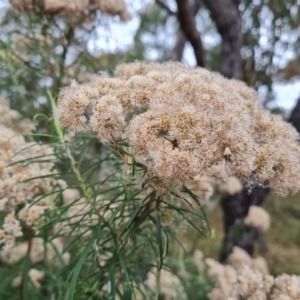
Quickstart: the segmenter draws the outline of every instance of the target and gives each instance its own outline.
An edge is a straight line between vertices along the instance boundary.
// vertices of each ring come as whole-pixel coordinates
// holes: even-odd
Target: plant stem
[[[63,146],[68,158],[70,159],[72,169],[75,175],[80,187],[81,188],[86,199],[89,204],[93,205],[94,203],[93,196],[88,189],[88,187],[85,183],[77,166],[76,160],[75,159],[68,144],[68,143],[65,142],[64,138],[64,134],[62,129],[57,115],[56,106],[55,100],[50,92],[48,92],[48,96],[49,96],[54,116],[54,126],[57,133],[60,141]],[[109,223],[105,220],[103,216],[99,214],[97,214],[100,219],[105,223],[116,239],[122,241],[118,236],[118,235]]]
[[[70,160],[72,169],[75,175],[80,187],[82,190],[89,204],[93,204],[93,198],[88,189],[77,167],[77,164],[75,159],[70,149],[69,145],[65,142],[64,138],[64,134],[59,122],[56,110],[56,106],[55,101],[51,94],[49,93],[48,93],[53,111],[54,117],[54,126],[57,133],[60,141],[63,146],[69,160]]]
[[[161,276],[161,270],[157,270],[156,285],[156,287],[155,300],[159,300],[160,295],[161,283],[160,284]]]

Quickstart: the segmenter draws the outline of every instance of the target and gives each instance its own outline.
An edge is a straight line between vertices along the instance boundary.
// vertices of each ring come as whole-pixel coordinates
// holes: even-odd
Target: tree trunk
[[[299,98],[296,104],[296,105],[292,111],[290,117],[288,121],[295,127],[299,134],[300,132],[300,98]]]
[[[237,236],[233,235],[233,231],[234,226],[238,220],[243,220],[247,216],[249,209],[250,205],[260,206],[265,199],[269,192],[269,189],[262,188],[257,186],[252,189],[250,195],[246,189],[234,195],[227,195],[221,199],[221,206],[223,210],[223,216],[224,228],[225,234],[221,250],[220,257],[220,262],[226,262],[228,256],[231,252],[234,246],[238,246],[246,251],[250,255],[252,256],[254,251],[254,244],[255,240],[263,239],[262,232],[257,231],[256,229],[252,229],[246,232],[242,232]],[[266,245],[262,241],[261,245],[261,249],[266,252]]]
[[[221,53],[221,62],[220,71],[225,77],[230,78],[241,79],[242,72],[242,68],[241,49],[243,44],[242,21],[241,15],[239,9],[240,0],[204,0],[205,5],[206,5],[210,12],[212,19],[216,24],[217,29],[222,38]]]
[[[239,9],[240,0],[203,0],[210,12],[212,20],[214,20],[218,31],[222,38],[221,53],[221,62],[220,71],[225,77],[230,78],[241,79],[242,73],[242,64],[241,51],[243,44],[242,19]],[[220,256],[220,261],[225,262],[233,247],[236,245],[242,248],[252,255],[254,250],[254,242],[258,239],[262,241],[264,240],[262,233],[254,229],[239,234],[233,232],[234,226],[238,220],[242,220],[247,216],[250,205],[261,205],[270,190],[259,187],[254,187],[249,195],[246,189],[234,195],[227,195],[221,199],[221,204],[223,211],[223,218],[225,235]],[[265,243],[262,242],[262,249],[266,250]]]

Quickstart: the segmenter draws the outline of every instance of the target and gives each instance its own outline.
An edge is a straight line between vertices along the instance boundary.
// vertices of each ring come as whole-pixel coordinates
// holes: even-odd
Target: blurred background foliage
[[[119,17],[108,17],[94,11],[87,22],[73,22],[64,17],[41,11],[26,14],[15,11],[8,3],[3,2],[0,15],[0,97],[9,99],[11,108],[20,112],[24,117],[32,119],[38,112],[52,117],[52,111],[48,97],[49,93],[56,97],[60,90],[74,79],[81,83],[89,81],[92,75],[105,71],[112,73],[117,64],[139,60],[167,61],[174,58],[174,51],[180,32],[180,25],[177,19],[177,8],[175,0],[128,3],[133,17],[132,25],[120,24]],[[276,82],[288,82],[298,78],[300,69],[300,17],[299,0],[231,0],[238,7],[241,15],[243,43],[241,50],[241,79],[259,92],[262,104],[287,118],[289,113],[274,103],[273,87]],[[191,262],[195,249],[201,249],[206,257],[218,259],[224,236],[223,229],[222,210],[218,205],[221,195],[217,192],[213,196],[214,208],[208,211],[208,217],[215,234],[211,239],[202,235],[191,226],[184,223],[182,217],[178,216],[176,232],[178,241],[172,240],[166,264],[180,278],[189,299],[204,299],[213,285],[202,267],[196,268]],[[300,275],[300,269],[298,261],[300,246],[300,207],[299,194],[284,200],[272,194],[262,204],[272,217],[271,229],[267,235],[268,252],[263,255],[267,260],[272,274],[291,273]],[[123,191],[119,191],[120,176],[119,159],[113,154],[104,159],[107,153],[96,139],[81,136],[79,141],[70,146],[76,160],[81,162],[79,168],[83,173],[86,168],[91,185],[102,183],[104,188],[107,182],[112,186],[115,179],[119,185],[109,194],[112,204]],[[196,26],[203,43],[208,68],[215,71],[221,71],[222,49],[222,38],[209,9],[204,1],[199,1],[195,21]],[[131,276],[140,263],[147,272],[156,264],[147,258],[153,255],[151,247],[142,245],[152,243],[147,237],[156,234],[150,226],[148,231],[147,226],[149,220],[145,221],[144,234],[132,236],[131,241],[136,247],[132,253],[126,253],[126,268]],[[79,238],[73,243],[86,247],[86,254],[95,251],[100,251],[104,256],[112,253],[113,243],[109,225],[105,224],[101,234],[94,228],[93,240],[105,239],[105,234],[110,242],[101,244],[102,249],[93,249],[93,243],[87,244]],[[83,280],[76,287],[77,293],[82,295],[82,299],[103,299],[95,295],[96,283],[92,275],[97,265],[85,270],[82,278],[87,281],[91,280],[87,286]],[[117,288],[116,293],[121,295],[111,266],[116,264],[120,277],[126,277],[116,248],[114,254],[111,258],[105,257],[107,263],[98,267],[105,270],[100,274],[109,274],[97,280],[104,283],[109,275]],[[110,47],[110,31],[121,30],[121,26],[134,26],[134,30],[131,43],[125,47]],[[47,280],[62,284],[57,286],[56,299],[63,299],[64,283],[70,280],[69,273],[73,266],[77,267],[75,258],[73,264],[66,266],[58,273],[54,270],[47,274]],[[64,178],[70,186],[76,185],[76,179],[71,171],[71,163],[63,156],[56,167],[64,172]],[[193,48],[185,39],[182,55],[179,60],[190,65],[196,65]],[[100,179],[93,172],[92,166],[101,166],[115,170],[113,176],[107,181],[107,177]],[[38,118],[38,133],[53,133],[54,129],[46,119]],[[127,191],[127,203],[132,202],[134,207],[130,208],[131,213],[135,211],[134,200],[142,201],[141,195],[133,188]],[[2,272],[6,279],[0,285],[6,285],[18,272],[17,268],[12,272],[11,268]],[[35,293],[29,294],[31,299],[48,299],[47,290],[42,290],[38,297]],[[2,299],[14,299],[14,290],[2,293]],[[67,250],[76,258],[76,248],[72,242]],[[163,215],[166,219],[171,218],[176,225],[176,217]],[[122,300],[126,298],[126,286],[121,286],[124,291]],[[47,231],[42,231],[42,236],[47,237]],[[260,253],[256,244],[255,255]],[[105,193],[105,189],[101,191],[97,190],[98,194]],[[108,206],[108,210],[113,214],[113,209]],[[191,8],[196,2],[189,2]],[[46,138],[49,143],[53,142],[50,138]],[[116,295],[111,294],[111,300]],[[78,256],[79,262],[82,256]]]
[[[1,64],[0,75],[0,87],[2,97],[11,99],[12,108],[22,111],[24,115],[32,116],[37,111],[42,112],[49,111],[45,95],[47,90],[55,94],[73,79],[83,82],[89,80],[89,76],[104,70],[113,70],[116,64],[137,60],[151,60],[166,61],[170,59],[176,42],[176,36],[179,26],[174,12],[170,13],[153,1],[149,1],[143,5],[131,5],[137,23],[133,38],[133,43],[128,46],[115,50],[110,50],[107,46],[109,35],[103,37],[100,28],[108,33],[112,24],[116,28],[117,19],[108,18],[94,12],[87,23],[69,22],[55,14],[43,13],[20,14],[4,3],[0,16],[1,26],[0,40],[1,44],[0,60]],[[257,1],[241,1],[239,7],[242,17],[243,38],[242,59],[242,78],[249,85],[262,92],[261,96],[266,104],[274,99],[272,92],[273,83],[279,80],[291,80],[299,75],[299,12],[297,0],[282,1],[255,0]],[[200,7],[195,19],[197,27],[201,35],[208,60],[208,67],[213,70],[220,71],[220,48],[222,41],[208,10],[200,0]],[[182,60],[187,63],[192,64],[196,61],[187,42]],[[175,11],[175,4],[171,1],[165,1],[166,6],[170,6]],[[96,43],[100,43],[101,47],[90,46]],[[140,7],[137,12],[135,6]]]

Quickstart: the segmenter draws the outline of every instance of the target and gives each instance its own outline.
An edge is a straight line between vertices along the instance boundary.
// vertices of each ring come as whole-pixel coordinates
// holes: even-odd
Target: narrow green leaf
[[[41,113],[37,113],[39,114],[35,114],[33,118],[33,122],[36,122],[37,118],[41,117],[46,119],[48,121],[50,119],[49,116],[46,115]]]
[[[164,258],[167,256],[169,247],[169,240],[168,235],[165,229],[163,230],[165,237],[165,245],[163,255]]]
[[[163,265],[164,253],[163,248],[162,233],[161,218],[161,214],[160,210],[159,201],[157,201],[156,206],[156,234],[158,247],[159,261],[158,266],[158,270],[161,270]]]
[[[109,269],[108,280],[107,285],[108,283],[108,291],[109,299],[110,299],[114,300],[115,298],[116,293],[115,278],[115,263],[113,260],[110,264]],[[114,260],[114,255],[113,258]]]
[[[188,210],[188,209],[177,206],[176,206],[165,201],[162,201],[162,203],[166,204],[165,209],[169,209],[177,211],[180,211],[184,213],[189,213],[201,219],[204,219],[202,215],[199,214],[194,211]]]
[[[210,223],[209,221],[206,213],[205,210],[201,204],[198,197],[189,189],[184,185],[183,188],[183,192],[189,194],[196,203],[200,209],[204,220],[208,229],[209,233],[209,237],[211,234],[211,230]]]
[[[147,205],[146,200],[151,197],[151,195],[154,193],[151,193],[145,197],[143,201],[143,203],[140,203],[135,210],[132,215],[128,222],[125,225],[118,237],[120,237],[129,229],[133,222],[140,213],[146,206]],[[131,200],[134,197],[130,197],[127,202]],[[136,195],[137,193],[133,194]]]
[[[125,200],[123,203],[116,208],[111,216],[108,221],[109,224],[112,224],[114,221],[118,213],[126,206],[127,202]]]
[[[184,219],[194,228],[201,234],[206,237],[209,237],[198,227],[200,226],[196,226],[193,221],[192,221],[183,214],[181,214]]]
[[[132,235],[136,232],[139,227],[149,216],[154,210],[155,209],[151,209],[142,217],[144,218],[139,219],[130,230],[124,239],[122,244],[120,246],[118,250],[118,251],[125,245]]]
[[[128,272],[124,258],[121,252],[117,252],[119,258],[120,264],[122,268],[125,278],[131,289],[132,289],[132,284],[131,279]]]
[[[124,298],[122,299],[127,300],[131,300],[132,298],[132,290],[131,286],[130,286],[126,284],[124,287]]]
[[[69,290],[69,295],[68,299],[71,300],[75,299],[74,298],[74,294],[77,280],[80,272],[82,268],[87,256],[88,256],[89,252],[92,247],[94,243],[94,238],[91,238],[86,246],[77,263],[75,267],[72,272],[72,278]]]
[[[31,262],[29,257],[28,255],[25,259],[23,273],[23,280],[22,284],[23,288],[22,292],[23,296],[23,299],[30,299],[31,295],[29,287],[30,283],[29,274],[28,275],[29,271]]]

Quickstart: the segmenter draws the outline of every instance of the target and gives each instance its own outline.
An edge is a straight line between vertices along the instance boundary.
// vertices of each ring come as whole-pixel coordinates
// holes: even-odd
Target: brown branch
[[[165,10],[168,14],[168,15],[172,16],[176,16],[177,14],[177,13],[171,10],[163,1],[159,0],[155,0],[156,4]]]
[[[34,233],[32,229],[30,227],[28,237],[27,256],[31,257],[30,256],[31,251],[32,247],[32,244],[34,236]]]
[[[172,52],[171,61],[181,61],[182,59],[183,53],[187,39],[184,33],[180,28],[177,34],[176,42]],[[202,0],[196,0],[194,4],[192,5],[191,9],[193,16],[196,16],[202,4]]]
[[[182,30],[184,33],[187,39],[191,44],[194,50],[195,55],[197,63],[198,66],[205,67],[207,64],[205,56],[205,52],[200,35],[196,27],[195,18],[189,5],[188,0],[176,0],[178,9],[177,16],[179,22]]]
[[[292,112],[291,113],[290,117],[288,121],[289,122],[295,127],[299,134],[300,132],[300,98],[299,98]]]
[[[177,34],[176,42],[174,47],[173,50],[171,57],[171,61],[181,61],[182,59],[183,53],[185,46],[185,45],[187,41],[186,37],[184,33],[180,28]]]
[[[151,195],[151,196],[149,201],[146,206],[140,214],[134,218],[134,223],[136,224],[138,222],[143,218],[144,218],[147,213],[148,213],[151,208],[153,203],[157,196],[155,192]]]
[[[225,77],[230,78],[241,79],[242,72],[242,68],[241,49],[243,44],[242,21],[241,15],[239,11],[239,6],[240,0],[203,0],[205,4],[209,10],[211,14],[212,19],[216,24],[217,29],[222,38],[221,53],[221,66],[220,71]]]
[[[71,26],[70,26],[65,35],[65,39],[63,47],[63,51],[61,55],[59,66],[59,73],[56,84],[55,90],[55,94],[58,94],[61,87],[62,82],[65,74],[65,63],[68,51],[71,44],[72,40],[74,36],[74,28]]]

